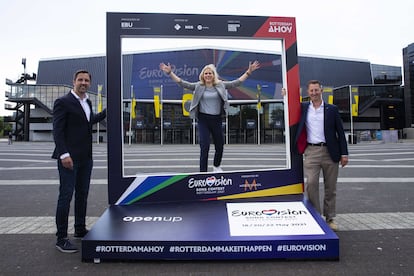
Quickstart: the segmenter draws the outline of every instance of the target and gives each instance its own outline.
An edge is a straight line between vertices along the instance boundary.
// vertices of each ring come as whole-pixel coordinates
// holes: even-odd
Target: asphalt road
[[[53,148],[53,143],[40,143],[16,142],[9,146],[6,141],[0,140],[0,248],[0,275],[61,275],[77,273],[81,274],[120,275],[303,275],[413,275],[414,267],[414,197],[414,142],[405,140],[400,143],[362,143],[350,146],[350,163],[346,168],[340,169],[337,206],[340,244],[340,261],[257,260],[223,261],[148,261],[88,263],[82,262],[80,253],[64,254],[55,250],[54,217],[58,188],[58,177],[55,160],[49,159]],[[88,218],[91,225],[108,208],[107,187],[106,144],[94,145],[94,168],[88,208]],[[225,170],[237,165],[237,156],[248,156],[268,146],[247,146],[238,147],[226,147],[223,166]],[[178,149],[183,152],[182,146],[169,146],[161,147],[160,156],[150,162],[164,167],[173,166],[174,162],[165,163],[169,158],[161,155]],[[276,156],[256,162],[267,164],[273,157],[276,161],[275,166],[283,165],[283,149],[275,149]],[[29,225],[36,221],[44,223],[44,231],[40,233],[30,229]],[[134,155],[140,151],[130,150],[129,158],[141,158]],[[190,166],[195,166],[193,158],[186,157]],[[188,146],[189,152],[198,150],[196,146]],[[146,167],[137,167],[132,170],[151,170]]]

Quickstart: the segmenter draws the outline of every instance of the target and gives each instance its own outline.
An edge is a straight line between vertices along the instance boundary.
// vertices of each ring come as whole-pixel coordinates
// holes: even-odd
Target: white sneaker
[[[213,167],[213,172],[223,172],[222,168],[219,166],[218,167],[214,166]]]
[[[328,220],[330,221],[327,221],[328,226],[334,231],[336,231],[334,232],[338,231],[338,227],[336,223],[332,220]]]

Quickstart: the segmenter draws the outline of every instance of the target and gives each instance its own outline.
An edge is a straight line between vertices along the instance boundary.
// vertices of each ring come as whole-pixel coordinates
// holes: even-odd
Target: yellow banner
[[[103,108],[102,97],[102,93],[103,85],[98,85],[98,101],[97,112],[102,112]]]
[[[189,111],[193,97],[193,94],[188,93],[184,93],[182,97],[182,108],[183,114],[184,116],[188,116],[190,115]]]
[[[358,117],[358,110],[359,96],[353,96],[354,98],[354,100],[352,104],[352,116],[356,117],[357,115]]]
[[[136,101],[135,96],[133,96],[131,104],[131,118],[134,119],[136,118],[136,110],[135,112],[136,105]]]
[[[154,95],[154,106],[155,116],[156,118],[160,118],[160,112],[161,108],[160,103],[160,99],[159,95]]]
[[[296,184],[292,184],[284,186],[272,188],[261,190],[254,190],[242,193],[234,194],[233,195],[221,196],[217,197],[218,200],[236,199],[241,198],[249,198],[258,197],[275,196],[284,195],[299,194],[303,193],[303,183],[298,183]]]
[[[261,103],[261,87],[258,83],[257,86],[257,91],[258,91],[256,96],[257,98],[257,110],[260,111],[262,106]]]
[[[160,112],[162,108],[162,105],[160,101],[161,87],[153,87],[154,95],[154,110],[155,116],[156,118],[160,118]]]

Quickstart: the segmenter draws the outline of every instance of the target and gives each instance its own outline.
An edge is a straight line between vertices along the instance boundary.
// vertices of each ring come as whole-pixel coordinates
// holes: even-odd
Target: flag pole
[[[129,145],[131,145],[132,133],[132,114],[134,111],[132,110],[133,106],[133,85],[131,85],[131,105],[130,112],[129,129],[128,135],[129,137]]]
[[[102,85],[98,85],[98,98],[97,113],[102,112]],[[97,126],[97,144],[99,144],[99,138],[100,128],[100,124],[98,121]]]
[[[161,139],[160,144],[163,145],[163,127],[164,129],[163,122],[163,85],[161,85],[160,88],[160,141]]]
[[[261,141],[260,132],[260,119],[261,101],[261,87],[258,83],[257,88],[258,92],[257,97],[257,109],[257,138],[258,136],[257,144],[260,145],[260,139]]]

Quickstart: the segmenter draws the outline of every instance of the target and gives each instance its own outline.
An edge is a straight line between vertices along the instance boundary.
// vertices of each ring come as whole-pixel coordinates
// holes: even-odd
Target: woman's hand
[[[178,83],[181,82],[181,78],[176,75],[172,70],[172,67],[170,63],[164,64],[166,63],[160,63],[159,68],[170,77],[173,81]]]
[[[172,70],[172,68],[170,64],[171,63],[166,64],[164,63],[160,63],[159,67],[160,69],[161,70],[167,74],[169,74],[167,75],[171,74]]]
[[[247,71],[250,74],[259,68],[260,68],[260,63],[256,60],[253,62],[249,62],[249,67]]]

